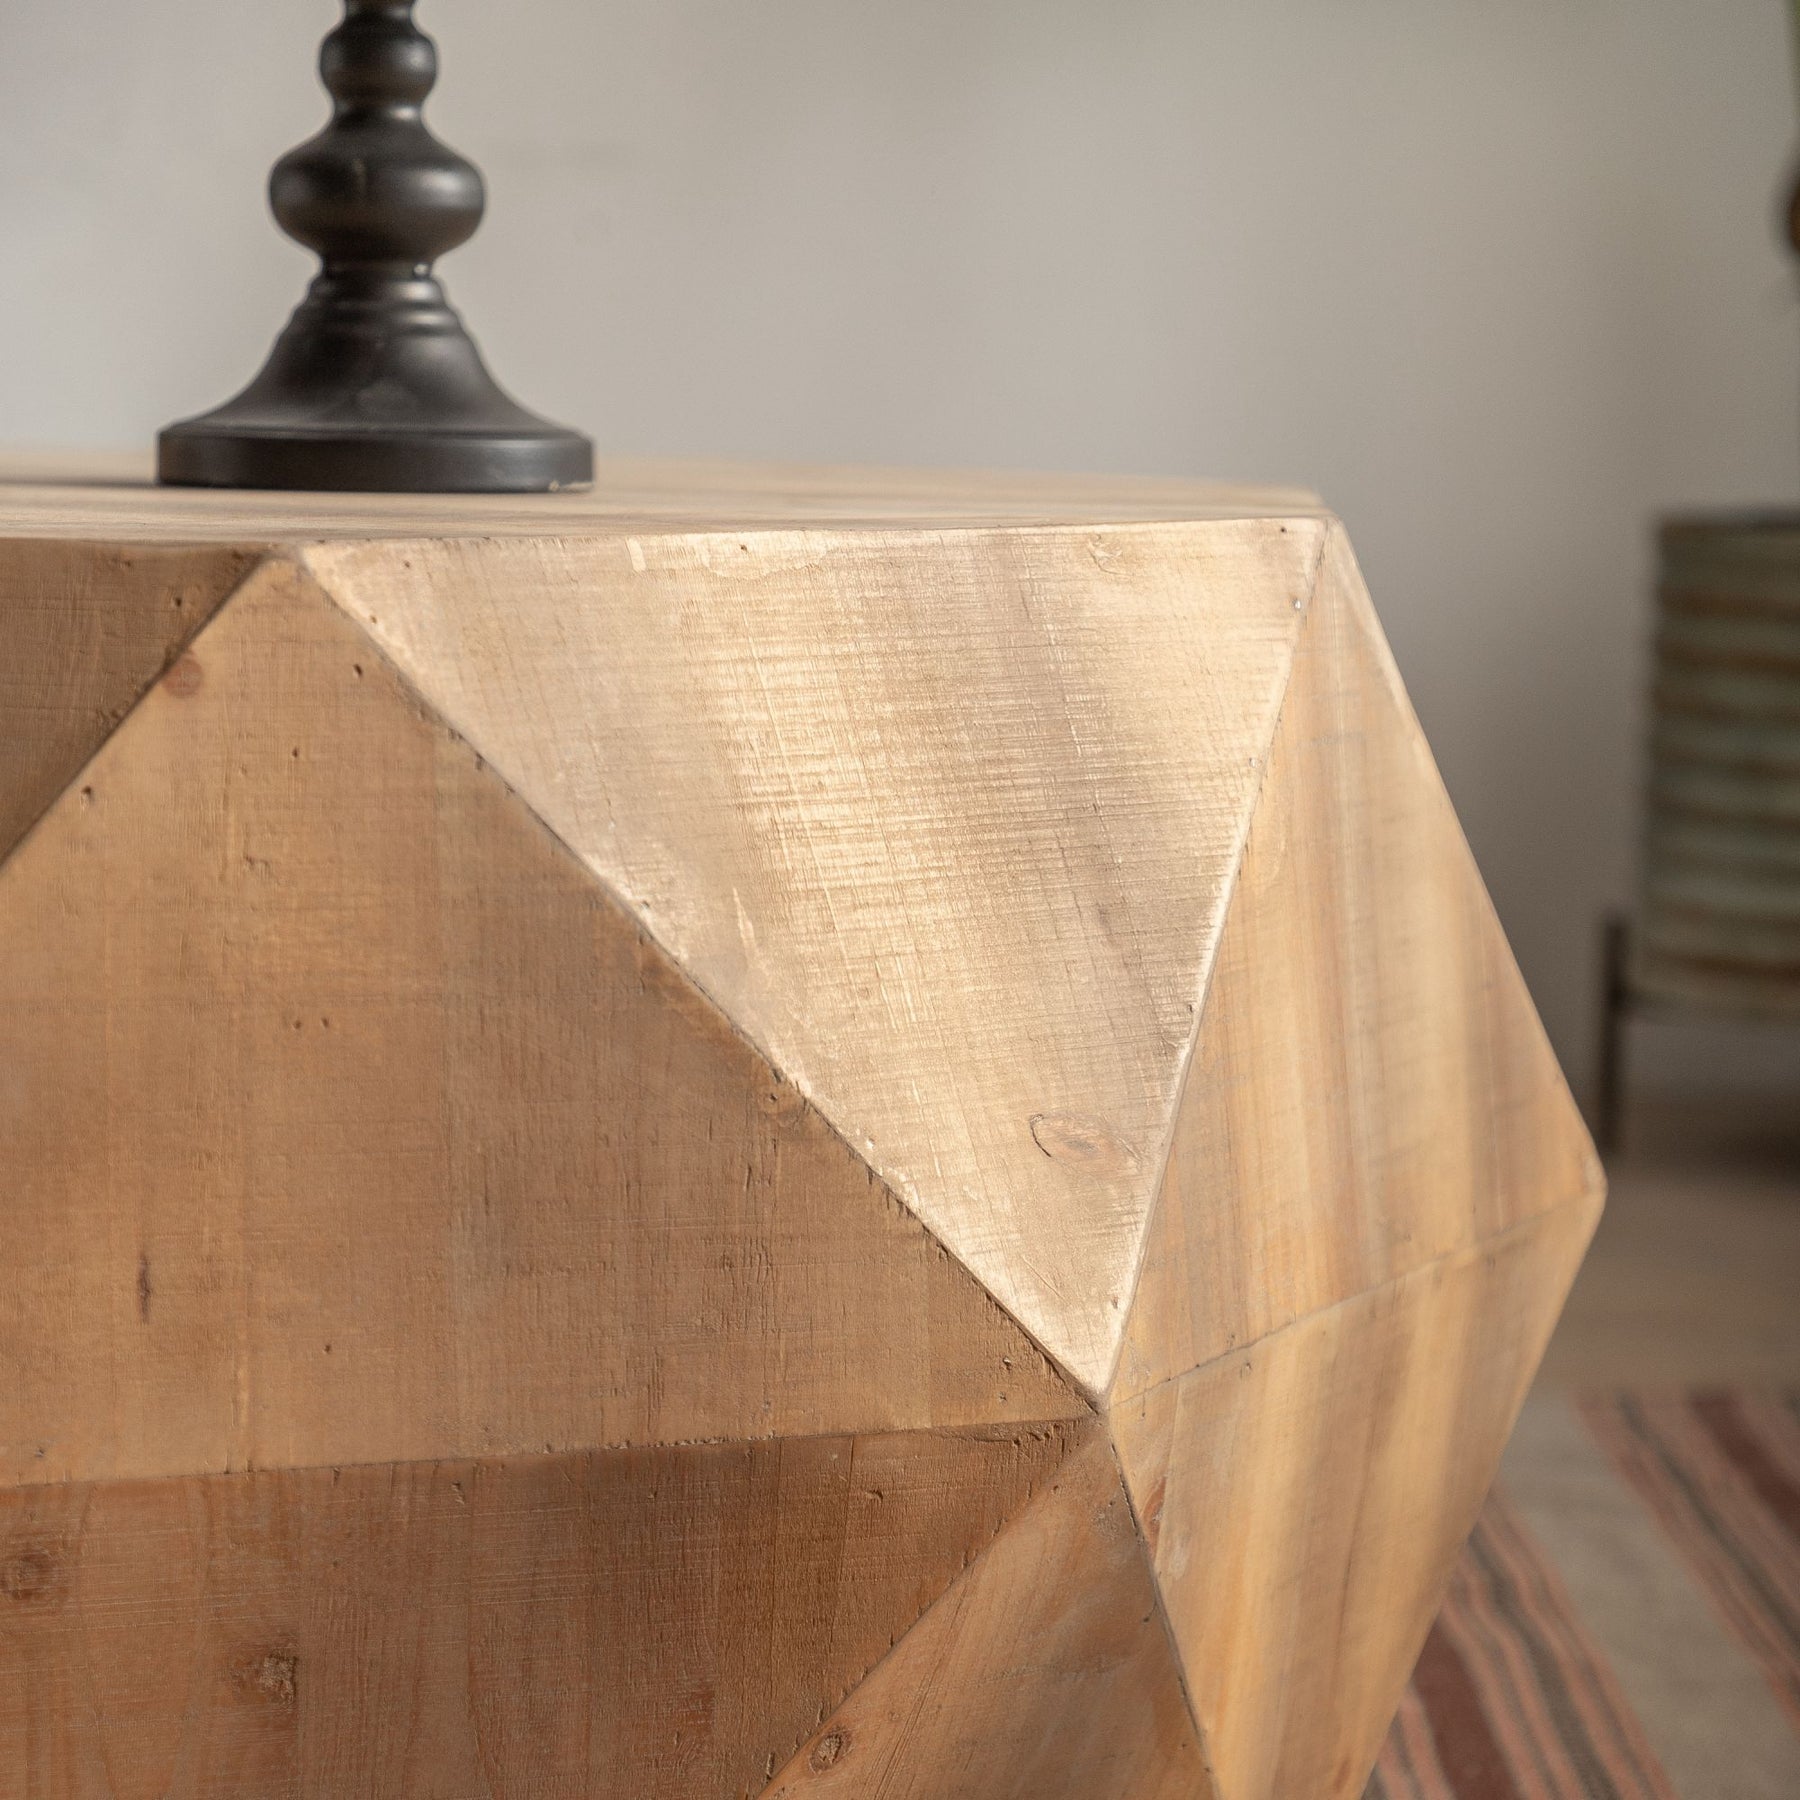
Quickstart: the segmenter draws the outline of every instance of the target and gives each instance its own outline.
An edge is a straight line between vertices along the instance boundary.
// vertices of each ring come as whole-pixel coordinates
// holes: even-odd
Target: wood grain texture
[[[270,546],[337,540],[524,537],[551,539],[742,530],[885,527],[921,532],[982,526],[1101,524],[1324,516],[1319,497],[1303,489],[1183,480],[953,470],[856,468],[647,459],[601,461],[592,491],[535,496],[328,495],[155,488],[148,458],[84,453],[59,457],[0,455],[0,536]]]
[[[1172,1661],[1144,1554],[1110,1447],[1102,1439],[1069,1459],[1055,1479],[798,1752],[769,1788],[767,1800],[1213,1800],[1214,1793]]]
[[[1346,541],[1335,530],[1299,647],[1222,937],[1113,1392],[1120,1401],[1305,1316],[1602,1186],[1599,1165],[1485,893],[1415,719],[1398,688]]]
[[[935,536],[887,532],[324,547],[307,564],[407,674],[922,1219],[1089,1393],[1106,1388],[1220,917],[1323,539],[1317,522],[1263,520],[1198,526]]]
[[[253,554],[229,548],[174,550],[89,543],[0,543],[0,854],[3,859],[254,563]]]
[[[186,1473],[1069,1415],[1085,1410],[1037,1349],[468,749],[421,710],[367,640],[295,568],[272,564],[239,592],[0,872],[0,1114],[8,1168],[8,1225],[0,1246],[0,1483]]]
[[[1119,1404],[1111,1420],[1221,1794],[1232,1800],[1353,1800],[1361,1791],[1598,1217],[1599,1196],[1584,1196],[1520,1224],[1484,1246],[1457,1252]]]
[[[395,1796],[492,1800],[684,1800],[757,1794],[807,1735],[1087,1442],[1109,1455],[1091,1417],[1085,1424],[936,1431],[98,1485],[68,1484],[0,1493],[0,1800],[78,1795],[79,1800],[395,1800]]]
[[[1341,531],[1308,495],[1192,485],[633,465],[581,500],[209,495],[123,486],[96,465],[0,466],[0,593],[29,593],[51,660],[1,678],[36,710],[0,747],[0,795],[42,793],[0,863],[0,1800],[1348,1800],[1358,1789],[1599,1207],[1599,1173],[1461,839]]]

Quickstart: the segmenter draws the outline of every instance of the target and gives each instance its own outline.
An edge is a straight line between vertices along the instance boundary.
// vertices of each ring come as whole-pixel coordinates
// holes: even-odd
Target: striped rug
[[[1800,1800],[1800,1398],[1722,1391],[1679,1395],[1533,1396],[1383,1749],[1365,1800]]]

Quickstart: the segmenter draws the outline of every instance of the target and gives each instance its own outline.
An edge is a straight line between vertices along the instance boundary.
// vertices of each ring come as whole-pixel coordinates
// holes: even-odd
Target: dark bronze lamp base
[[[435,493],[531,493],[588,487],[593,481],[593,452],[587,439],[551,427],[540,437],[434,431],[409,433],[393,431],[342,432],[235,424],[225,410],[185,426],[172,428],[159,439],[158,480],[166,485],[242,489]]]
[[[207,487],[415,492],[540,492],[591,485],[594,453],[587,437],[528,413],[499,388],[431,270],[437,258],[474,234],[486,202],[480,173],[428,132],[420,109],[436,78],[436,48],[412,21],[412,0],[346,0],[346,19],[325,41],[319,66],[335,107],[328,127],[277,163],[271,182],[271,205],[284,231],[319,254],[325,265],[253,384],[224,407],[168,427],[159,437],[158,476],[166,484]]]

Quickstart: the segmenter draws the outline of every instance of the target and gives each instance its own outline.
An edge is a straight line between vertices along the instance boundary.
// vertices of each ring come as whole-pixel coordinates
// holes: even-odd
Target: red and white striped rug
[[[1716,1391],[1680,1395],[1532,1396],[1508,1453],[1501,1478],[1463,1559],[1367,1790],[1367,1800],[1800,1800],[1800,1397]]]

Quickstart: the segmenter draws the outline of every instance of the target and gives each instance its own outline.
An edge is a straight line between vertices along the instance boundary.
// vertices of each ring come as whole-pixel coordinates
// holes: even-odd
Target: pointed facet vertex
[[[1228,911],[1115,1382],[1115,1403],[1308,1315],[1600,1186],[1599,1167],[1418,729],[1396,685],[1341,530],[1332,533]]]
[[[15,1301],[0,1317],[0,1483],[277,1467],[1071,1416],[1087,1409],[1031,1342],[472,752],[421,708],[367,637],[298,569],[272,561],[242,587],[0,871],[0,1059],[14,1218],[0,1245],[0,1280]]]
[[[1229,879],[1324,537],[1321,520],[1269,518],[1167,526],[963,532],[916,536],[819,532],[315,548],[308,563],[433,705],[643,920],[648,930],[1078,1383],[1097,1394],[1111,1376],[1154,1184]]]
[[[1236,1800],[1353,1800],[1362,1788],[1600,1212],[1592,1194],[1521,1223],[1487,1245],[1457,1252],[1119,1404],[1111,1420],[1221,1794]]]
[[[0,1491],[0,1539],[11,1570],[29,1545],[37,1567],[79,1571],[54,1604],[12,1605],[0,1646],[0,1765],[7,1793],[341,1794],[348,1770],[364,1794],[592,1795],[671,1800],[751,1793],[1006,1527],[1095,1427],[1088,1422],[305,1470]],[[104,1658],[86,1648],[121,1614],[156,1626],[125,1633]],[[83,1721],[67,1734],[43,1729],[45,1718]]]
[[[775,1776],[765,1800],[857,1800],[878,1793],[886,1800],[1215,1800],[1111,1448],[1098,1434],[1006,1529]]]
[[[226,546],[169,548],[50,540],[10,545],[0,564],[0,618],[4,619],[5,647],[0,659],[0,864],[69,782],[257,560],[256,550]]]

